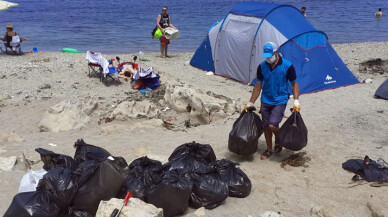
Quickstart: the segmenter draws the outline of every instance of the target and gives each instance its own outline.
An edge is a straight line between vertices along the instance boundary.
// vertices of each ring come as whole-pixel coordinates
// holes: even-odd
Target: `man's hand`
[[[292,112],[296,112],[294,111],[300,112],[300,108],[301,110],[300,105],[298,98],[297,100],[296,98],[294,101]]]
[[[256,109],[253,104],[254,103],[248,102],[246,106],[244,108],[245,112],[252,111],[256,110]]]

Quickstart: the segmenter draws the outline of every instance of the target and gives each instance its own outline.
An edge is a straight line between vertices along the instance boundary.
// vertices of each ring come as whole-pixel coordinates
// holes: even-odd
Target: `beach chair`
[[[22,41],[18,35],[14,36],[12,36],[12,41],[8,42],[4,42],[5,50],[5,54],[17,55],[21,55],[23,54],[21,50],[21,43]]]
[[[118,72],[117,68],[113,67],[113,63],[114,59],[108,61],[108,60],[103,57],[101,53],[100,53],[88,51],[86,53],[86,58],[88,61],[89,78],[95,76],[99,78],[101,82],[108,86],[113,83],[121,83],[119,79],[118,78]]]
[[[103,74],[102,78],[101,76],[101,82],[107,86],[110,86],[112,83],[121,84],[121,80],[120,82],[118,75],[119,72],[117,68],[113,66],[112,66],[108,68],[109,70],[110,71],[106,74]],[[114,61],[110,60],[109,63],[112,64],[112,62]]]
[[[101,74],[103,74],[101,65],[96,61],[91,58],[88,58],[88,53],[86,58],[88,61],[88,76],[91,77],[97,77],[101,79],[103,75]],[[94,52],[86,51],[90,53],[90,55],[97,55]]]

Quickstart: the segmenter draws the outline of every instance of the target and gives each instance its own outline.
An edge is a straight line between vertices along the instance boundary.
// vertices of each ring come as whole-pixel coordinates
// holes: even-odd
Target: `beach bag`
[[[382,83],[376,91],[375,93],[375,97],[383,99],[388,100],[388,78],[386,81]]]
[[[301,115],[299,112],[296,111],[292,113],[292,114],[284,123],[284,124],[280,127],[278,136],[279,140],[279,144],[283,147],[294,151],[298,151],[302,149],[307,145],[308,139],[308,131],[305,125]]]
[[[44,164],[43,169],[47,170],[48,171],[55,168],[63,168],[68,169],[73,171],[76,167],[77,164],[73,158],[69,156],[65,155],[58,154],[48,150],[41,148],[36,148],[35,151],[39,153],[42,160]]]
[[[240,169],[236,167],[237,164],[231,161],[224,159],[220,160],[217,160],[214,164],[223,181],[228,185],[229,192],[228,196],[242,198],[246,197],[250,194],[252,185],[250,180],[246,174]]]
[[[42,191],[41,192],[37,191],[38,192],[27,192],[19,193],[15,195],[10,206],[5,213],[3,217],[49,217],[60,216],[60,209],[55,203],[50,200],[50,193]]]
[[[165,217],[174,216],[180,215],[184,213],[188,207],[189,203],[190,196],[192,192],[193,183],[187,179],[177,170],[172,169],[167,171],[164,175],[160,182],[150,187],[147,192],[146,198],[146,202],[152,204],[157,207],[163,209],[163,213]]]
[[[135,198],[138,198],[144,201],[146,194],[146,190],[152,185],[160,181],[163,175],[163,169],[162,165],[160,161],[152,160],[145,156],[137,159],[132,162],[128,167],[128,174],[122,186],[120,191],[117,195],[117,198],[125,198],[127,192],[131,192]]]
[[[193,183],[193,189],[191,194],[189,203],[190,207],[197,209],[201,207],[205,207],[207,209],[211,209],[215,208],[220,205],[227,198],[229,191],[228,186],[222,179],[220,175],[215,167],[210,165],[206,165],[201,167],[191,174],[190,176]]]
[[[195,142],[190,143],[186,143],[179,146],[175,149],[168,159],[170,161],[167,163],[172,169],[176,169],[183,170],[180,172],[185,173],[196,170],[200,167],[216,161],[216,157],[214,152],[212,148],[209,144],[200,144]]]
[[[152,32],[152,37],[155,39],[160,39],[160,38],[162,35],[162,31],[157,27],[156,26]]]
[[[257,150],[258,143],[258,139],[262,134],[264,130],[262,121],[258,115],[252,111],[245,111],[245,109],[238,118],[235,122],[231,131],[229,135],[228,147],[231,152],[242,155],[249,155],[254,154]]]
[[[381,158],[376,161],[375,161],[371,159],[367,156],[365,156],[364,161],[363,167],[364,167],[365,180],[369,182],[388,182],[388,164],[382,159]]]
[[[112,155],[106,150],[100,147],[95,146],[87,144],[82,140],[84,139],[79,139],[75,142],[74,146],[76,149],[74,157],[74,159],[78,164],[88,160],[103,161],[107,159],[107,158]]]

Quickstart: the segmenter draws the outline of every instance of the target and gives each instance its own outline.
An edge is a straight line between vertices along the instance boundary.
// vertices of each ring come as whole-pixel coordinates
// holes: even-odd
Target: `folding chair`
[[[5,50],[5,54],[17,55],[21,55],[23,54],[21,50],[21,43],[22,41],[18,35],[14,36],[12,36],[12,41],[8,42],[4,42]]]
[[[103,75],[102,68],[100,64],[89,61],[91,60],[87,58],[88,62],[88,76],[91,77],[95,76],[96,77],[100,78],[100,82]],[[87,51],[91,53],[89,54],[95,55],[95,53],[93,52]]]
[[[111,86],[109,85],[113,83],[121,84],[121,82],[118,77],[118,74],[119,72],[117,68],[112,66],[113,67],[109,67],[109,72],[101,77],[101,82],[107,86]],[[112,64],[112,62],[110,59],[109,63]]]

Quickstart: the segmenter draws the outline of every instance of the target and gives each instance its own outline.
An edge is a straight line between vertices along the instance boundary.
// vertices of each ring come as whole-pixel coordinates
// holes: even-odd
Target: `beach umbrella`
[[[6,10],[10,7],[17,6],[19,5],[17,3],[13,3],[5,1],[0,0],[0,11]]]

